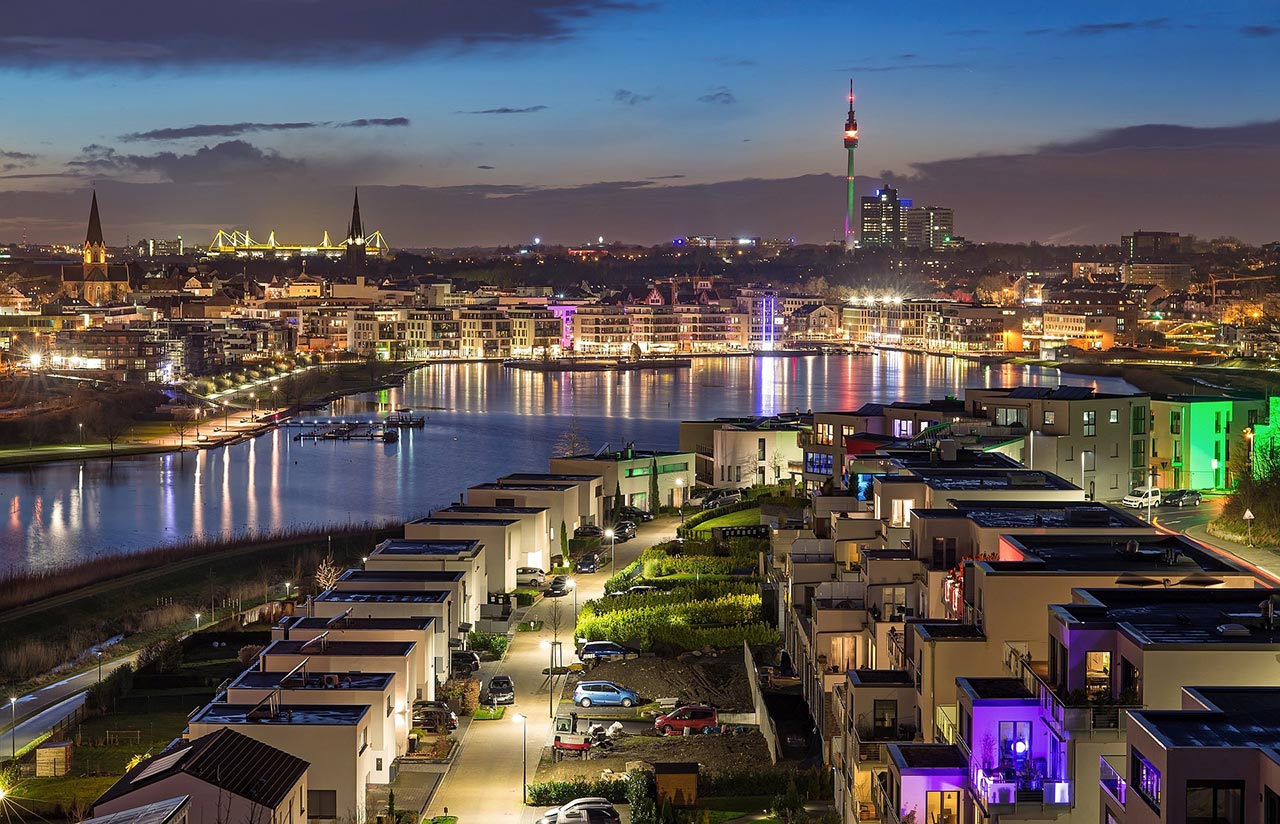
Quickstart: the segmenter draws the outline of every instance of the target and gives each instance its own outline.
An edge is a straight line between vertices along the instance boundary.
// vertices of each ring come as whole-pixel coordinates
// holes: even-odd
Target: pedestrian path
[[[1184,533],[1189,538],[1231,555],[1276,586],[1280,586],[1280,553],[1273,547],[1250,546],[1211,535],[1207,529],[1207,524],[1188,527]]]

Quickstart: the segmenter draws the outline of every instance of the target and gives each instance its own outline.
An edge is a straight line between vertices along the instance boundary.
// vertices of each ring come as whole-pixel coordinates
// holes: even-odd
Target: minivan
[[[1143,508],[1149,506],[1157,506],[1161,504],[1162,497],[1160,489],[1156,487],[1148,487],[1144,488],[1135,488],[1127,495],[1122,499],[1122,503],[1125,507],[1136,508]]]
[[[730,490],[714,498],[708,496],[703,505],[703,508],[709,510],[740,503],[742,500],[742,496],[740,492],[736,490]]]
[[[519,567],[516,572],[517,585],[526,585],[532,587],[537,587],[542,586],[545,582],[545,571],[539,568],[529,567]]]

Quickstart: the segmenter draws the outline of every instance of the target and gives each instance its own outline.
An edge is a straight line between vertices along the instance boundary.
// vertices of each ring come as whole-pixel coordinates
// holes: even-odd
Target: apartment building
[[[626,307],[632,344],[639,346],[642,354],[673,354],[679,351],[680,321],[671,306],[640,304]]]
[[[585,304],[577,307],[573,317],[573,348],[575,353],[585,355],[621,356],[630,354],[631,338],[630,320],[624,307],[620,305]]]
[[[439,571],[464,573],[463,588],[478,601],[490,592],[487,568],[487,555],[484,545],[477,540],[433,540],[387,539],[376,546],[365,559],[364,566],[367,571]],[[461,614],[471,613],[464,601]]]
[[[477,485],[467,489],[465,497],[468,506],[479,507],[545,508],[552,554],[558,551],[562,538],[572,537],[573,531],[584,522],[580,507],[579,487],[573,483],[521,484],[499,482]]]
[[[381,555],[371,554],[368,568],[372,568],[376,557],[381,568],[391,567],[407,558],[416,556],[428,558],[433,554],[426,544],[433,543],[440,547],[459,542],[475,542],[482,545],[487,591],[491,593],[507,593],[516,587],[515,570],[524,564],[522,538],[525,526],[518,518],[443,518],[427,517],[405,523],[405,541],[392,541]]]
[[[394,678],[391,686],[395,708],[408,708],[415,699],[429,695],[429,687],[422,682],[423,667],[420,661],[424,651],[416,647],[416,641],[332,640],[323,632],[312,638],[304,639],[291,632],[288,640],[274,640],[259,654],[258,669],[264,672],[289,672],[302,665],[311,671],[341,673],[388,673]],[[382,781],[391,780],[385,773]],[[331,614],[318,617],[336,617]]]
[[[596,474],[514,473],[500,478],[496,481],[497,487],[518,489],[533,486],[560,487],[568,484],[575,488],[578,499],[577,507],[580,517],[584,523],[601,523],[604,493],[604,476]],[[533,505],[544,505],[531,499],[529,503]],[[569,505],[566,504],[565,512],[569,511]]]
[[[229,729],[305,761],[321,753],[325,756],[312,762],[307,774],[306,818],[336,822],[340,820],[364,820],[366,813],[366,786],[375,782],[375,753],[369,744],[371,711],[366,705],[295,706],[270,700],[252,704],[209,703],[189,718],[186,739],[194,741],[223,729]]]
[[[92,804],[92,816],[106,824],[108,819],[114,824],[134,824],[123,815],[137,807],[153,807],[152,816],[164,809],[165,818],[149,817],[137,820],[138,824],[205,824],[220,824],[233,821],[251,821],[266,824],[302,824],[309,816],[309,761],[229,729],[221,729],[199,738],[175,741],[158,754],[142,759]],[[184,799],[181,818],[172,818],[168,807],[176,799]]]
[[[553,553],[551,540],[553,535],[550,508],[538,506],[476,506],[459,504],[433,511],[431,518],[439,520],[516,520],[520,526],[519,548],[516,566],[548,568]]]
[[[272,640],[310,641],[324,635],[326,642],[351,641],[378,641],[415,644],[409,656],[411,666],[420,672],[422,695],[415,695],[418,699],[433,700],[437,676],[447,675],[450,669],[447,655],[449,648],[447,633],[436,619],[429,617],[356,617],[346,610],[335,617],[302,616],[272,628]]]
[[[564,324],[560,316],[548,308],[536,306],[514,306],[507,308],[506,313],[511,325],[511,355],[517,358],[556,358],[561,354],[561,342]]]
[[[729,316],[720,306],[697,303],[688,305],[677,305],[673,307],[678,327],[677,348],[680,353],[705,353],[726,351],[734,334],[730,329]]]
[[[791,480],[797,475],[802,456],[798,438],[808,430],[804,425],[764,418],[746,422],[726,423],[712,432],[712,474],[711,485],[717,488],[742,489],[755,485],[776,484]]]
[[[460,342],[458,355],[463,358],[505,359],[512,357],[512,321],[505,310],[496,306],[462,306],[453,310],[457,321]]]
[[[687,452],[673,452],[636,449],[633,445],[628,445],[622,449],[594,454],[550,458],[550,466],[552,474],[589,475],[602,477],[605,498],[602,523],[611,521],[620,505],[629,505],[655,512],[660,506],[675,506],[678,491],[692,488],[696,480],[695,472],[696,462],[695,455]],[[651,479],[657,474],[658,501],[650,501],[652,489]]]
[[[1155,396],[1151,398],[1151,431],[1150,470],[1155,479],[1154,484],[1163,488],[1207,490],[1229,490],[1235,486],[1249,461],[1255,425],[1268,421],[1268,401],[1263,399],[1224,398],[1180,395],[1176,396]]]
[[[449,592],[458,624],[474,624],[480,616],[480,604],[474,593],[468,589],[466,573],[458,571],[416,570],[371,570],[349,569],[342,574],[332,589],[336,591],[409,591],[413,590],[432,591],[444,590]],[[438,631],[446,632],[443,626]]]

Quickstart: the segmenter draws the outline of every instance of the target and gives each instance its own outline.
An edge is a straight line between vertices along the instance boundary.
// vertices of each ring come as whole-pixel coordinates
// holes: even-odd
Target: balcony
[[[1074,738],[1084,737],[1117,740],[1123,740],[1127,726],[1127,710],[1142,708],[1140,704],[1085,703],[1068,705],[1037,669],[1024,642],[1005,642],[1004,663],[1006,672],[1013,677],[1021,679],[1027,688],[1039,701],[1048,716],[1046,720],[1063,736]]]
[[[1073,781],[1005,773],[978,769],[975,776],[974,797],[989,816],[1008,815],[1054,815],[1068,810],[1073,804]]]
[[[1126,804],[1127,788],[1127,782],[1123,776],[1125,772],[1123,762],[1125,756],[1100,756],[1100,784],[1104,791],[1122,807]],[[1119,766],[1111,762],[1116,761]]]

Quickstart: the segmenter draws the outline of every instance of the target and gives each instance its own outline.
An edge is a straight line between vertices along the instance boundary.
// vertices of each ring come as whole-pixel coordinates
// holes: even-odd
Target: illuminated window
[[[1161,775],[1158,769],[1137,751],[1133,749],[1131,767],[1131,787],[1150,807],[1158,813],[1160,808],[1161,798]]]
[[[1096,420],[1097,414],[1095,410],[1085,410],[1082,416],[1083,428],[1082,434],[1087,437],[1096,436]]]

